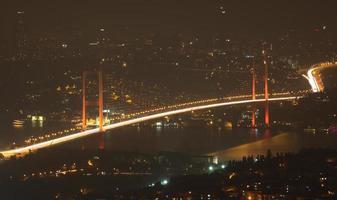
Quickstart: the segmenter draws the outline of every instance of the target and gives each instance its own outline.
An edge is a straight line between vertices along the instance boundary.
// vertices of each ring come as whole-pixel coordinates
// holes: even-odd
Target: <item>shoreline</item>
[[[272,152],[295,152],[299,150],[302,146],[297,145],[298,141],[298,134],[288,133],[281,133],[266,139],[264,139],[250,143],[244,144],[234,147],[218,151],[212,152],[205,155],[217,157],[219,161],[238,160],[242,159],[243,156],[254,155],[252,156],[261,155],[265,155],[269,148]],[[285,147],[287,148],[287,151],[284,151]]]

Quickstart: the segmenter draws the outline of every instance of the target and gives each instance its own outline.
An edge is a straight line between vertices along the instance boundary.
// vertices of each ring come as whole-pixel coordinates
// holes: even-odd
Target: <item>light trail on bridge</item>
[[[311,87],[313,92],[316,93],[316,92],[320,92],[320,89],[318,84],[317,83],[316,78],[315,78],[313,73],[314,73],[315,70],[317,70],[317,68],[311,68],[313,69],[309,69],[307,73],[307,75],[303,75],[308,81]]]
[[[245,104],[261,102],[265,102],[265,99],[257,99],[253,100],[242,100],[232,101],[220,103],[215,103],[204,105],[195,106],[158,113],[127,120],[104,126],[105,131],[117,128],[150,120],[160,118],[167,116],[179,114],[193,111],[226,106]],[[36,150],[49,147],[77,139],[85,137],[91,135],[96,134],[101,132],[98,127],[93,129],[87,130],[76,133],[58,138],[53,139],[24,147],[3,151],[0,152],[5,158],[10,158],[8,157],[19,155],[19,156],[24,155]],[[279,101],[294,100],[302,97],[300,96],[294,96],[290,97],[286,97],[270,98],[269,101]]]
[[[337,67],[337,62],[333,63],[334,62],[329,62],[325,63],[322,63],[315,65],[307,71],[307,75],[303,75],[308,81],[311,87],[312,91],[312,92],[316,93],[318,92],[322,92],[324,88],[321,78],[317,75],[317,71],[321,70],[325,68],[333,67]]]

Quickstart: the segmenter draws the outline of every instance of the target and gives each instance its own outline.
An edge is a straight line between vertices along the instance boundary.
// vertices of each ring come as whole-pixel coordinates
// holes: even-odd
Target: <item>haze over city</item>
[[[337,81],[337,52],[336,1],[263,1],[148,0],[82,1],[4,0],[0,8],[0,121],[0,199],[236,199],[336,199],[337,195]]]

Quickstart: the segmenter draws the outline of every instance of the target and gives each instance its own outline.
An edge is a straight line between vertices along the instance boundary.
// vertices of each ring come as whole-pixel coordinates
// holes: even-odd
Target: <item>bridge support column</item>
[[[85,129],[86,129],[87,126],[86,121],[86,79],[87,73],[85,70],[82,75],[82,128]]]
[[[254,68],[252,68],[252,100],[256,100],[256,76]],[[252,128],[256,128],[256,105],[254,102],[252,105],[252,117],[251,126]]]
[[[269,128],[270,124],[269,107],[269,99],[268,82],[268,66],[266,52],[267,51],[263,50],[264,64],[265,69],[264,80],[264,84],[265,100],[265,124],[266,128]]]
[[[103,116],[104,118],[103,113],[103,75],[101,69],[98,73],[98,77],[99,93],[98,105],[99,113],[99,127],[100,131],[104,131],[103,128],[103,119],[104,121]]]

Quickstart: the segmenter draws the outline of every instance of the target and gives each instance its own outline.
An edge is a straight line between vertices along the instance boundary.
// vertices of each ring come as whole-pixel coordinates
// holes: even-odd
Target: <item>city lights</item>
[[[147,0],[79,1],[59,0],[51,2],[6,1],[0,8],[0,92],[0,199],[164,199],[200,199],[205,200],[218,199],[247,200],[274,199],[337,199],[337,56],[336,1],[203,1],[193,0],[175,1],[169,0],[151,1]]]

